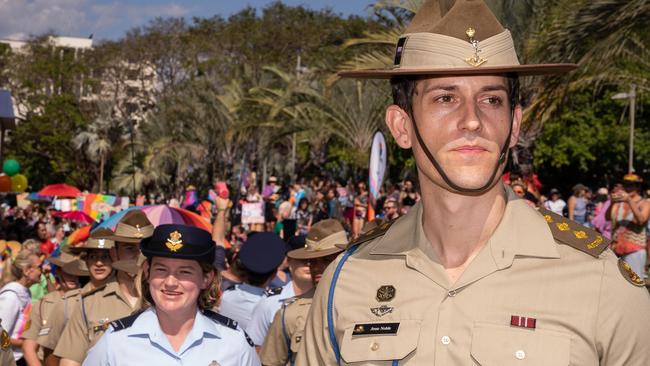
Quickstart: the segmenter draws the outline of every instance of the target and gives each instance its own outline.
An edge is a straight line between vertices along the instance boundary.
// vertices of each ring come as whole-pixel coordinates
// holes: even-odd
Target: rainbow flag
[[[78,209],[81,210],[97,221],[101,220],[103,216],[109,216],[115,211],[119,211],[114,208],[118,200],[116,196],[97,194],[87,194],[83,199],[79,199],[77,205]]]

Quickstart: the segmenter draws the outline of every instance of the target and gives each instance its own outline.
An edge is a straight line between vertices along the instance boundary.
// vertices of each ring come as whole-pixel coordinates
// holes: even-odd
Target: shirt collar
[[[128,336],[141,337],[147,337],[153,342],[166,349],[173,354],[175,353],[172,348],[166,336],[163,332],[161,328],[154,308],[152,307],[143,312],[126,331]],[[206,316],[197,310],[193,327],[192,327],[178,353],[180,355],[200,342],[204,337],[213,338],[221,338],[220,332],[216,323]]]
[[[560,258],[552,233],[542,215],[516,196],[510,188],[506,187],[507,204],[502,218],[487,245],[499,269],[510,265],[514,256],[524,256],[548,258]],[[418,201],[406,215],[398,219],[388,230],[384,235],[370,250],[370,254],[385,255],[404,255],[416,249],[421,251],[435,261],[435,255],[424,233],[422,225],[422,204]]]
[[[245,283],[242,283],[236,286],[242,291],[247,292],[255,295],[262,296],[263,296],[266,290],[267,289],[255,286]]]

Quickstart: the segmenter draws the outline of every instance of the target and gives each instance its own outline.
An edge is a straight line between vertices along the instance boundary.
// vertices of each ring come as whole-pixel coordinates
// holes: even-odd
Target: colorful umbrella
[[[91,225],[87,225],[76,230],[72,232],[69,236],[64,239],[62,245],[74,245],[81,242],[86,240],[89,237],[92,226]]]
[[[148,206],[136,206],[119,212],[111,216],[96,227],[98,228],[102,227],[114,230],[119,221],[128,211],[136,209],[142,210],[154,226],[157,226],[163,224],[182,224],[195,226],[210,232],[212,231],[212,226],[208,220],[193,212],[180,208],[175,208],[164,205],[152,205]]]
[[[75,197],[81,195],[81,191],[75,187],[65,184],[53,184],[45,187],[38,192],[38,195],[45,196],[68,197]]]
[[[52,214],[56,216],[69,219],[73,221],[79,222],[87,224],[91,224],[95,222],[95,220],[84,212],[82,211],[73,211],[63,212],[57,211]]]

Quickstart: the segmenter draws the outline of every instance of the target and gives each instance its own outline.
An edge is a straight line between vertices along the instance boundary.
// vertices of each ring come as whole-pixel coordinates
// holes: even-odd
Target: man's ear
[[[516,146],[518,142],[523,115],[522,109],[521,105],[516,105],[513,114],[513,122],[511,134],[510,139],[510,149]]]
[[[386,124],[397,144],[404,149],[408,149],[412,147],[412,143],[409,132],[411,120],[407,112],[397,105],[391,105],[386,108],[385,120]]]
[[[150,261],[146,260],[142,263],[142,274],[147,281],[149,280],[150,267],[149,262]]]

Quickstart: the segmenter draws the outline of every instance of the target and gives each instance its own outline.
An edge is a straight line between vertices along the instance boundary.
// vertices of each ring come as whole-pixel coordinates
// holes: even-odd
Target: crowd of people
[[[243,334],[244,346],[235,341],[245,359],[238,359],[237,364],[255,364],[258,356],[264,365],[282,365],[293,360],[298,349],[314,289],[327,265],[355,238],[379,223],[394,220],[407,213],[420,199],[417,187],[411,180],[385,185],[377,198],[370,197],[364,182],[353,184],[314,178],[305,183],[282,184],[271,176],[259,191],[254,183],[242,187],[232,200],[211,192],[214,208],[212,233],[179,234],[191,229],[177,226],[178,238],[157,238],[160,245],[184,245],[183,235],[203,237],[201,243],[210,243],[215,251],[209,262],[214,270],[211,300],[196,309],[210,318],[212,312],[234,321],[232,329]],[[30,365],[79,365],[92,356],[85,364],[102,364],[99,349],[88,353],[112,322],[152,307],[151,293],[147,294],[147,282],[142,282],[143,265],[148,259],[141,243],[157,231],[142,211],[134,210],[127,213],[113,230],[95,228],[88,239],[74,245],[66,243],[66,236],[79,225],[54,214],[53,207],[37,203],[24,208],[3,206],[0,240],[2,285],[0,291],[0,314],[16,363]],[[511,174],[503,178],[513,193],[538,209],[548,210],[595,229],[613,242],[612,249],[627,261],[640,278],[647,278],[647,244],[650,239],[650,201],[642,195],[643,180],[638,176],[630,173],[612,188],[600,187],[593,195],[590,188],[577,183],[566,202],[555,187],[543,195],[535,181]],[[242,205],[263,202],[264,222],[242,223]],[[197,257],[203,273],[209,273],[203,259]],[[246,343],[258,352],[246,352]],[[105,343],[95,348],[104,349],[109,343]]]

